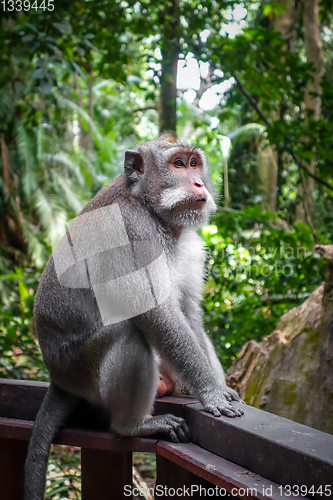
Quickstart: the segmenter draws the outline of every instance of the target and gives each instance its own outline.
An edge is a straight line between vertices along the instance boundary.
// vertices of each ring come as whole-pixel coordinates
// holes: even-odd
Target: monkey
[[[241,401],[237,392],[227,386],[224,372],[211,341],[205,332],[200,304],[204,277],[204,249],[197,230],[208,222],[209,217],[216,209],[207,161],[202,150],[182,143],[168,134],[125,152],[124,172],[115,180],[101,189],[76,218],[68,224],[68,230],[53,252],[42,275],[34,302],[34,320],[39,343],[50,378],[50,385],[37,415],[29,445],[25,467],[25,500],[43,500],[45,485],[45,476],[51,442],[56,432],[81,400],[107,411],[110,429],[122,436],[150,436],[161,432],[174,442],[190,442],[191,434],[184,420],[171,414],[152,416],[155,397],[161,383],[158,364],[169,378],[181,380],[200,401],[204,409],[216,416],[240,417],[244,411],[231,405],[231,401]]]

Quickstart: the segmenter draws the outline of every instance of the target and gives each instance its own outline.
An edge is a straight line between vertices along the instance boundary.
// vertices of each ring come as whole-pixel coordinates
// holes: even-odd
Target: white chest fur
[[[204,258],[205,256],[202,241],[194,229],[184,229],[176,245],[174,255],[174,268],[175,276],[179,291],[183,293],[189,293],[192,295],[196,295],[201,296],[204,277]]]

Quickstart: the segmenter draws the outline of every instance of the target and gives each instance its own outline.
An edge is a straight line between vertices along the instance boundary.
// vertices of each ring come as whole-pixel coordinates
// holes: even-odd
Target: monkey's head
[[[206,224],[210,213],[216,210],[216,206],[214,202],[208,167],[204,153],[201,149],[180,143],[170,135],[165,135],[154,141],[150,141],[132,150],[126,152],[124,168],[132,194],[163,220],[166,225],[172,228],[191,226],[199,227]]]

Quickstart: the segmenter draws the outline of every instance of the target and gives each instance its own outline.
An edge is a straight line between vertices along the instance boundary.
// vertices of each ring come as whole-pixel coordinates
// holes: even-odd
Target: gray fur
[[[204,155],[200,150],[162,138],[139,147],[125,156],[125,173],[100,191],[86,207],[81,215],[116,203],[119,207],[131,251],[123,245],[116,257],[112,245],[92,261],[88,259],[71,262],[71,280],[63,281],[57,274],[53,256],[49,261],[43,274],[35,300],[34,317],[40,345],[52,382],[46,398],[36,420],[27,458],[25,500],[42,500],[45,482],[45,471],[50,444],[54,434],[80,398],[109,411],[111,429],[124,436],[148,436],[162,431],[174,442],[187,442],[191,437],[184,420],[171,415],[151,417],[158,381],[157,355],[176,377],[183,381],[198,398],[206,410],[216,415],[240,416],[243,412],[230,405],[230,400],[239,400],[238,394],[226,386],[224,373],[211,342],[204,331],[200,304],[203,281],[203,248],[195,228],[206,223],[214,205],[208,169]],[[126,276],[136,276],[144,267],[150,288],[146,290],[155,302],[146,312],[122,321],[109,324],[102,317],[98,296],[94,292],[95,288]],[[183,213],[172,214],[165,195],[166,189],[173,206],[172,189],[185,192],[177,175],[166,167],[166,160],[177,148],[188,151],[197,151],[203,163],[201,178],[210,194],[202,211],[189,209]],[[128,307],[138,299],[141,284],[133,281]],[[78,283],[72,278],[77,268],[80,282],[89,283],[82,289],[65,283]],[[159,258],[164,262],[168,273],[155,268]],[[191,200],[191,192],[186,193],[185,201]],[[166,283],[169,279],[172,289],[168,290]],[[65,264],[58,267],[67,271]],[[94,279],[100,282],[94,286]]]

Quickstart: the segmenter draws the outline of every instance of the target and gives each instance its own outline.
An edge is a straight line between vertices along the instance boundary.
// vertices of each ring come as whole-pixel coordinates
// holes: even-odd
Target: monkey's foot
[[[145,436],[152,435],[158,433],[163,433],[168,435],[171,440],[176,443],[186,443],[191,441],[192,439],[191,433],[184,419],[175,416],[171,414],[166,414],[168,415],[163,415],[149,418],[142,423],[136,431],[135,435],[140,436]]]
[[[240,397],[238,393],[233,389],[227,386],[226,386],[223,392],[224,395],[228,401],[232,401],[232,400],[240,402],[244,404],[246,404]]]
[[[225,415],[232,418],[234,417],[238,417],[244,414],[245,412],[232,406],[230,402],[233,399],[237,401],[241,401],[237,393],[232,389],[226,386],[220,391],[215,391],[200,398],[202,404],[205,410],[213,414],[214,416],[219,417],[222,415]]]

